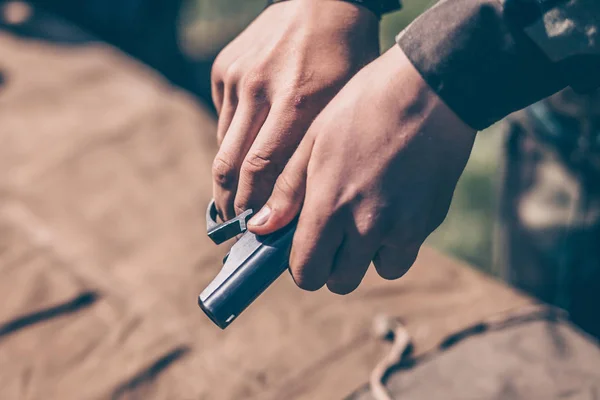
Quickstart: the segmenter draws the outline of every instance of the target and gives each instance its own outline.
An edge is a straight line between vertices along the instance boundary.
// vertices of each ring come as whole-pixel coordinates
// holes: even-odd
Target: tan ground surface
[[[385,282],[370,273],[361,289],[351,296],[339,297],[325,291],[304,294],[285,275],[226,331],[220,331],[197,309],[196,296],[217,271],[224,249],[218,249],[205,237],[204,210],[210,196],[210,165],[215,149],[213,119],[197,104],[115,50],[99,43],[63,44],[12,33],[0,30],[0,316],[0,399],[67,399],[126,398],[159,399],[338,399],[367,382],[369,371],[387,347],[369,336],[372,315],[382,312],[403,317],[415,339],[417,354],[435,345],[444,336],[493,313],[527,304],[529,300],[467,268],[432,251],[424,250],[415,268],[400,282]]]

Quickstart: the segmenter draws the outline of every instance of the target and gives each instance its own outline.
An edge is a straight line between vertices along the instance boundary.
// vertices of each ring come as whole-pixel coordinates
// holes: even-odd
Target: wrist
[[[379,19],[384,14],[399,10],[401,9],[401,0],[292,0],[294,1],[307,1],[313,3],[319,3],[327,1],[336,1],[348,3],[353,4],[357,6],[368,10],[372,13]],[[267,7],[273,4],[291,0],[267,0]]]

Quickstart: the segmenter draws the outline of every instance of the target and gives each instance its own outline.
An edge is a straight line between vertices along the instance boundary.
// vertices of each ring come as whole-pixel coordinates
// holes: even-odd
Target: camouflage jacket
[[[592,91],[600,86],[600,0],[443,0],[416,20],[397,37],[397,41],[428,83],[461,118],[476,129],[482,129],[511,113],[569,86],[580,92]]]

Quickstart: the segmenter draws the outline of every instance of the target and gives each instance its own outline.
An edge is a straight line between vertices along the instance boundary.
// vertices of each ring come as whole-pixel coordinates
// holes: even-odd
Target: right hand
[[[447,214],[456,184],[467,162],[477,133],[459,118],[430,87],[399,46],[393,46],[389,51],[357,74],[327,106],[314,121],[298,149],[279,177],[270,198],[262,209],[248,223],[249,230],[258,235],[270,234],[286,226],[299,214],[289,260],[290,270],[296,283],[303,289],[316,290],[326,284],[333,293],[346,294],[358,287],[372,260],[378,273],[385,279],[398,279],[412,266],[423,243],[429,234],[441,224]]]
[[[243,32],[220,53],[215,62],[212,74],[212,95],[219,117],[217,136],[220,148],[213,165],[214,193],[217,208],[222,218],[229,219],[248,208],[260,209],[269,196],[276,180],[316,116],[351,77],[379,54],[378,21],[372,12],[363,7],[339,0],[290,0],[270,6]]]

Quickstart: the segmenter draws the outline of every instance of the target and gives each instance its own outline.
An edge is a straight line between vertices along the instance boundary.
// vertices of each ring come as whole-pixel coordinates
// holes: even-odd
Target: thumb
[[[308,165],[313,147],[314,140],[307,134],[298,148],[276,181],[272,194],[260,211],[252,217],[248,223],[248,227],[250,231],[258,235],[264,235],[272,233],[288,225],[300,212],[304,199],[305,195]]]

